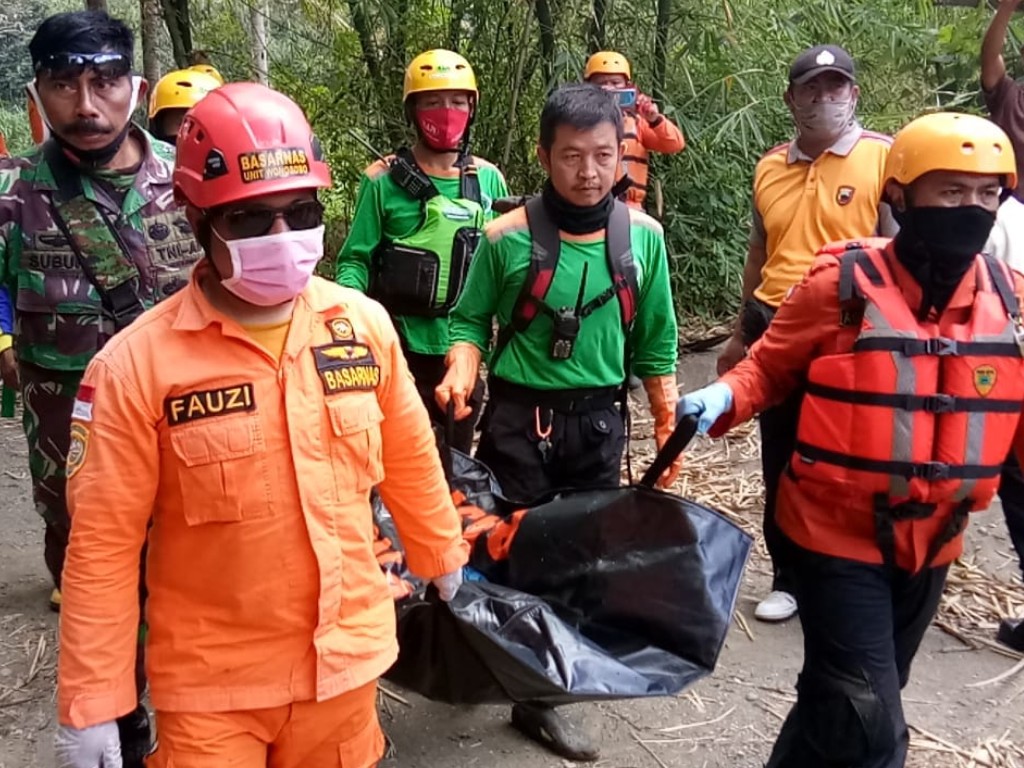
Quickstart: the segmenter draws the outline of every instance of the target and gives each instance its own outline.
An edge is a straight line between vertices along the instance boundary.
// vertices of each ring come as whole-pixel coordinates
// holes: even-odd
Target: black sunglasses
[[[281,209],[258,206],[233,209],[221,209],[220,215],[226,225],[228,232],[233,238],[242,239],[262,236],[269,232],[277,218],[283,217],[290,230],[306,230],[315,228],[323,224],[324,206],[317,200],[301,200]]]
[[[36,73],[46,71],[53,79],[77,79],[88,69],[93,69],[103,78],[115,79],[128,75],[131,70],[131,60],[123,54],[107,52],[101,53],[64,53],[45,55],[33,65]]]

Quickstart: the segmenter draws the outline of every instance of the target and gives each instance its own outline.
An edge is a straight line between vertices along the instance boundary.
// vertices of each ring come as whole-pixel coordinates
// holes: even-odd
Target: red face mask
[[[417,125],[426,144],[432,149],[439,151],[456,151],[464,135],[470,119],[470,111],[453,108],[433,108],[417,110],[415,114]]]

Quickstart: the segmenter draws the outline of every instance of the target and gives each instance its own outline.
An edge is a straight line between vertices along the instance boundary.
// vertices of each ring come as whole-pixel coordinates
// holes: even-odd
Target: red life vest
[[[882,241],[874,240],[863,247],[861,243],[835,244],[823,251],[839,255],[841,324],[851,329],[852,350],[820,357],[811,364],[790,471],[799,483],[825,484],[839,493],[869,495],[888,510],[917,509],[916,517],[927,517],[939,503],[954,503],[962,510],[961,529],[968,511],[986,508],[997,488],[1002,466],[1010,450],[1024,401],[1024,334],[1010,271],[987,255],[976,257],[977,289],[968,323],[951,327],[949,336],[940,336],[938,323],[918,319],[895,281]]]

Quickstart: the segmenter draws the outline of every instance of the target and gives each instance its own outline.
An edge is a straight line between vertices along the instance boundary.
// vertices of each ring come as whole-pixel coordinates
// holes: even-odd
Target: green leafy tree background
[[[374,158],[352,134],[363,137],[381,152],[389,151],[409,136],[400,100],[403,67],[418,51],[445,46],[467,55],[476,70],[482,95],[473,131],[475,151],[502,166],[515,192],[534,192],[543,179],[534,152],[540,106],[554,85],[577,79],[588,54],[602,47],[620,50],[632,60],[637,84],[657,99],[663,111],[681,125],[689,144],[680,156],[654,158],[654,175],[660,180],[676,300],[681,315],[726,316],[735,311],[750,219],[750,186],[754,164],[763,152],[792,135],[782,98],[789,61],[805,46],[827,41],[845,45],[858,62],[862,95],[858,114],[868,128],[891,132],[922,111],[944,107],[980,112],[977,53],[991,10],[935,8],[926,0],[438,0],[160,0],[161,10],[178,9],[188,18],[191,40],[229,80],[251,78],[249,21],[255,9],[268,22],[270,82],[302,104],[328,152],[336,181],[327,198],[330,220],[328,253],[336,253],[350,218],[360,171]],[[26,45],[36,24],[48,13],[83,6],[71,1],[8,0],[0,17],[0,127],[15,150],[29,148],[22,87],[31,76]],[[141,30],[141,1],[109,0],[109,11]],[[164,71],[175,66],[176,53],[165,22],[157,45]],[[1015,47],[1007,47],[1010,71],[1021,70]]]

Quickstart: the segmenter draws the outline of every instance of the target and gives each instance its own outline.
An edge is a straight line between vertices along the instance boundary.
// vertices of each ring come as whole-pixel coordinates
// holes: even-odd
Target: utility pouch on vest
[[[407,246],[399,243],[385,243],[375,256],[376,266],[371,294],[395,315],[414,315],[431,316],[433,309],[433,299],[437,293],[439,281],[440,259],[436,253],[425,249]]]
[[[422,200],[422,220],[418,229],[409,235],[382,243],[374,255],[370,295],[379,301],[394,315],[433,317],[444,317],[457,300],[464,286],[470,262],[479,243],[484,212],[479,202],[466,198],[450,199],[440,194],[430,179],[416,165],[411,153],[406,150],[397,154],[391,165],[392,179],[409,194]]]
[[[130,250],[117,229],[98,205],[85,198],[77,170],[71,167],[69,162],[55,142],[51,140],[44,145],[43,153],[58,188],[50,199],[50,211],[54,222],[63,235],[76,258],[82,271],[99,296],[103,308],[113,321],[115,331],[120,331],[132,323],[146,308],[139,294],[140,274],[132,259]],[[69,220],[77,224],[73,230],[68,224]]]
[[[451,307],[461,294],[466,282],[471,261],[479,245],[483,230],[475,227],[463,227],[456,232],[453,243],[447,297],[447,301]]]

